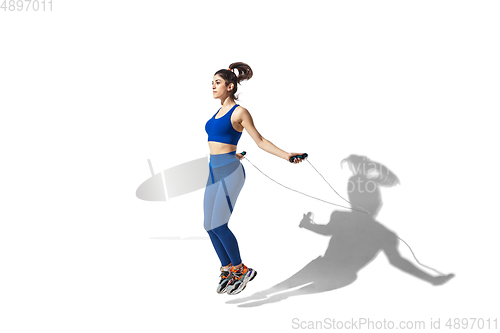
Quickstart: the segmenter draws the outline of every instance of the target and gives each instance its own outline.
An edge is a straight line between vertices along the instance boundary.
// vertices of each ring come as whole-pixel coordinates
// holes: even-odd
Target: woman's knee
[[[218,236],[222,236],[230,232],[229,228],[227,223],[225,223],[212,229],[211,231]]]
[[[207,224],[207,221],[205,221],[204,224],[204,229],[208,232],[210,233],[212,229],[211,228],[211,223],[208,222]]]

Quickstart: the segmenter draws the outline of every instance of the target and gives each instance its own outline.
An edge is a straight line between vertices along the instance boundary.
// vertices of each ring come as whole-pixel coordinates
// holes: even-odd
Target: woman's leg
[[[217,236],[213,230],[209,230],[207,231],[212,242],[214,248],[220,260],[221,264],[222,267],[226,267],[230,266],[231,262],[230,258],[226,250],[218,235]]]
[[[213,206],[213,212],[211,220],[211,230],[219,239],[230,259],[233,266],[241,266],[241,259],[238,244],[236,238],[232,232],[228,227],[228,223],[237,201],[238,196],[245,182],[245,177],[241,163],[238,161],[229,165],[216,169],[214,173],[219,180],[219,184]]]
[[[218,236],[212,231],[212,221],[214,206],[215,201],[220,184],[214,180],[213,170],[211,166],[209,166],[209,175],[205,191],[204,198],[204,228],[208,233],[214,248],[221,262],[221,266],[226,267],[231,263],[229,256],[224,248],[224,247]]]
[[[235,262],[238,267],[242,262],[240,257],[240,253],[237,240],[232,231],[228,227],[227,223],[223,225],[212,230],[210,233],[214,234],[218,238],[220,242],[223,247],[224,251],[228,256],[226,263],[231,263],[234,264]]]

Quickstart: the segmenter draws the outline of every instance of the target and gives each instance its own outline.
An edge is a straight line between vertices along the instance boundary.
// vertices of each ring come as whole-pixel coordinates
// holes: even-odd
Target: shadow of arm
[[[330,223],[326,225],[319,225],[314,223],[313,224],[311,219],[310,218],[311,214],[310,211],[307,215],[305,214],[299,225],[299,227],[304,228],[319,234],[327,236],[329,235],[333,235],[332,224],[333,223]]]
[[[319,234],[327,236],[329,235],[333,235],[333,233],[330,226],[328,225],[309,224],[305,224],[307,225],[301,226],[304,228]]]
[[[419,278],[423,280],[433,284],[437,284],[438,277],[433,276],[427,273],[420,269],[410,261],[402,257],[398,250],[399,241],[395,235],[391,235],[390,241],[386,242],[383,250],[389,261],[391,265],[409,274]]]

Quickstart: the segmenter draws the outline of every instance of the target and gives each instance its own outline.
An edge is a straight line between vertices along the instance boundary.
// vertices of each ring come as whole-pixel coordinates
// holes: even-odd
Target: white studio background
[[[497,241],[498,143],[499,67],[499,4],[494,1],[312,1],[220,1],[216,2],[112,1],[53,1],[52,12],[0,10],[1,53],[0,96],[2,153],[2,201],[0,254],[1,332],[164,332],[202,329],[214,332],[235,323],[244,332],[259,330],[293,331],[292,318],[309,321],[366,317],[375,320],[420,320],[458,318],[495,318],[498,295]],[[347,197],[348,168],[340,169],[340,161],[351,154],[364,155],[389,167],[402,180],[399,186],[382,190],[384,205],[377,219],[408,242],[421,262],[456,277],[438,288],[392,267],[382,253],[361,272],[355,282],[344,288],[319,294],[300,296],[248,309],[225,303],[232,296],[215,294],[220,264],[209,240],[168,240],[167,237],[207,236],[203,228],[203,190],[161,202],[146,202],[135,197],[136,188],[151,175],[148,158],[157,172],[210,154],[204,124],[221,106],[212,96],[211,83],[214,72],[240,60],[251,65],[255,76],[238,87],[239,103],[250,111],[260,134],[287,152],[308,152],[310,161],[342,196]],[[229,225],[237,237],[244,262],[260,273],[241,295],[265,289],[289,277],[325,250],[329,239],[297,227],[304,213],[312,210],[316,223],[326,223],[335,207],[284,188],[268,179],[245,160],[247,178]],[[295,166],[258,148],[246,131],[237,146],[261,170],[280,184],[328,201],[344,204],[306,161]],[[400,243],[400,254],[415,264],[410,250]]]

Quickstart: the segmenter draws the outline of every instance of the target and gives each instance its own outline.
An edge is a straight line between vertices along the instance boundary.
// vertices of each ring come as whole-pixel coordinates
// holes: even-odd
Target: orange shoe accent
[[[241,275],[239,276],[235,275],[232,277],[236,280],[239,280],[248,270],[247,266],[243,264],[242,265],[239,269],[235,269],[233,265],[233,267],[231,267],[231,272],[236,273],[243,267],[242,271],[240,273]]]

